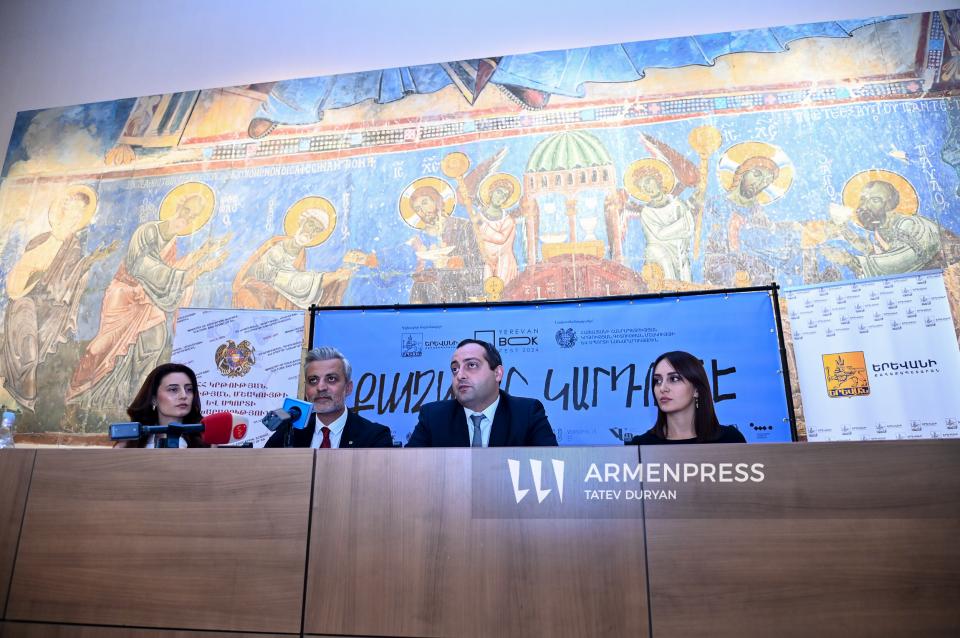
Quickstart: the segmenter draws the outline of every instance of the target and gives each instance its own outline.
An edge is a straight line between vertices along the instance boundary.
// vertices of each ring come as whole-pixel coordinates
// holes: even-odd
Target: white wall
[[[809,0],[786,2],[775,0],[492,0],[459,2],[435,0],[0,0],[0,161],[4,156],[17,111],[167,92],[505,54],[827,20],[960,7],[960,0]]]

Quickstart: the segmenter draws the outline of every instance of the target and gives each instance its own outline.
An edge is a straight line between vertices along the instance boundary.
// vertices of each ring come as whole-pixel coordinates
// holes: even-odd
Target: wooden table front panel
[[[11,575],[14,564],[31,474],[35,456],[35,450],[0,449],[0,506],[0,618],[3,618]]]
[[[0,624],[0,638],[288,638],[299,634],[280,634],[216,632],[204,631],[125,628],[96,626],[63,625],[36,623],[27,623],[9,622]]]
[[[669,486],[678,490],[676,501],[651,501],[645,506],[652,629],[654,637],[793,636],[960,636],[960,440],[774,445],[653,446],[640,448],[643,463],[763,463],[765,479],[758,483],[692,483]]]
[[[307,538],[312,452],[308,450],[44,450],[38,451],[6,619],[48,622],[232,631],[299,632]]]
[[[648,636],[648,624],[642,516],[613,519],[510,517],[513,498],[506,458],[528,459],[531,453],[549,457],[550,451],[530,452],[521,449],[433,450],[408,449],[326,454],[318,451],[304,633],[406,636]],[[471,489],[476,480],[479,489],[508,490],[501,517],[472,518]],[[602,460],[637,463],[637,448],[587,449],[571,452],[597,455]],[[567,477],[567,500],[572,499],[582,477]],[[472,476],[472,464],[484,463],[484,469]]]

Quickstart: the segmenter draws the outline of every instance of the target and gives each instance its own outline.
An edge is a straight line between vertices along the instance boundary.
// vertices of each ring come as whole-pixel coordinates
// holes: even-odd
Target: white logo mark
[[[542,489],[542,461],[535,459],[530,459],[530,465],[535,491],[537,495],[538,503],[542,503],[551,492],[551,489]],[[508,459],[508,467],[510,474],[516,503],[520,503],[527,494],[530,489],[520,489],[520,461],[515,459]],[[563,498],[564,476],[565,462],[557,459],[551,459],[558,497],[562,504]]]

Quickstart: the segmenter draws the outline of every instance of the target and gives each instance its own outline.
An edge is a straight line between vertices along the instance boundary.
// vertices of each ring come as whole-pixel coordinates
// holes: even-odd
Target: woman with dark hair
[[[164,363],[153,369],[147,376],[127,410],[130,420],[146,425],[193,424],[199,423],[202,417],[196,376],[193,370],[186,365],[175,363]],[[155,446],[156,435],[148,435],[134,441],[118,442],[117,447],[126,447],[151,448]],[[180,447],[205,447],[199,434],[184,435],[180,442]]]
[[[672,351],[661,355],[655,360],[652,380],[654,397],[658,408],[656,424],[646,433],[634,437],[628,444],[635,445],[700,443],[746,443],[745,438],[735,427],[720,425],[716,415],[708,378],[702,363],[691,354],[681,351]]]

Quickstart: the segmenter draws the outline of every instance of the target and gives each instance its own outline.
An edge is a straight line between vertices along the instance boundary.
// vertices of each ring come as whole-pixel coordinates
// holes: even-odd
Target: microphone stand
[[[272,411],[264,418],[263,423],[274,433],[281,432],[283,445],[281,447],[288,448],[293,447],[293,424],[301,417],[302,412],[298,406],[292,406],[289,413],[284,410],[276,410]]]
[[[285,427],[284,436],[284,448],[289,448],[293,447],[293,443],[292,439],[293,433],[293,423],[301,417],[302,413],[300,409],[296,406],[290,408],[290,417],[285,421],[281,427]]]
[[[156,426],[164,429],[153,432],[159,435],[166,435],[162,438],[158,437],[155,448],[179,448],[179,439],[186,434],[199,433],[204,431],[204,424],[193,424],[187,425],[176,423],[172,423],[166,426]]]

